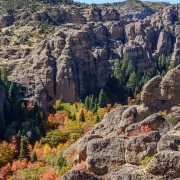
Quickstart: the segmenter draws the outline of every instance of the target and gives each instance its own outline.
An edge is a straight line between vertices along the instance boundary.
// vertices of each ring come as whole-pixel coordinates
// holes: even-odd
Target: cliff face
[[[64,157],[68,156],[72,152],[76,152],[72,158],[74,163],[71,171],[65,174],[61,179],[84,179],[84,172],[86,174],[87,179],[94,179],[105,180],[110,179],[114,180],[118,179],[152,179],[156,180],[163,179],[173,179],[180,178],[179,170],[180,164],[179,165],[180,159],[179,145],[180,135],[179,131],[180,123],[180,111],[179,104],[180,100],[178,95],[180,91],[178,83],[180,75],[180,65],[168,72],[163,78],[155,77],[146,84],[143,90],[141,99],[142,101],[142,105],[126,106],[118,107],[113,111],[106,114],[101,122],[95,125],[95,127],[77,142],[64,151]],[[81,167],[81,170],[78,169],[79,165],[83,163],[86,167],[86,173]],[[174,127],[172,127],[173,118],[176,118],[178,124]],[[166,111],[163,116],[159,111],[167,110]]]
[[[97,7],[93,9],[82,8],[73,5],[69,6],[64,6],[46,9],[35,13],[27,19],[29,24],[14,29],[14,34],[23,35],[15,41],[14,35],[2,37],[1,42],[2,51],[0,52],[1,64],[7,65],[9,70],[9,80],[14,81],[22,85],[22,97],[28,100],[41,101],[45,109],[61,96],[65,101],[72,102],[82,97],[88,89],[98,89],[105,86],[107,80],[110,72],[114,65],[115,58],[122,58],[126,53],[133,61],[135,66],[141,70],[150,70],[152,66],[152,62],[157,60],[160,55],[169,55],[173,52],[173,60],[176,61],[179,56],[178,36],[180,32],[178,30],[179,26],[178,23],[178,7],[168,7],[157,12],[150,16],[145,16],[140,20],[136,18],[128,19],[128,16],[121,16],[122,9],[103,8]],[[37,26],[33,27],[32,24],[38,22],[44,22],[48,20],[50,22],[57,22],[52,26],[51,33],[47,35],[42,35],[42,29]],[[20,22],[23,21],[23,17],[19,16],[10,21]],[[8,24],[3,22],[8,18],[1,18],[1,26],[4,27]],[[28,33],[35,33],[31,39],[27,38]],[[176,34],[177,38],[172,40],[172,33]],[[40,34],[44,40],[36,40]],[[32,45],[30,41],[33,41]]]

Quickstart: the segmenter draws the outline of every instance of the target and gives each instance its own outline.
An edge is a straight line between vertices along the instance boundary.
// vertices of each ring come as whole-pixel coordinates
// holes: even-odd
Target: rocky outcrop
[[[155,131],[145,134],[141,134],[138,136],[132,137],[128,142],[126,147],[125,158],[127,163],[138,165],[141,165],[141,161],[147,156],[153,156],[156,152],[156,148],[158,140],[159,142],[160,137],[159,133]]]
[[[44,9],[43,11],[41,11],[34,13],[34,15],[32,17],[33,20],[36,21],[41,21],[50,20],[50,16],[48,14]]]
[[[17,34],[23,35],[13,43],[14,39],[13,35],[1,40],[3,50],[0,54],[0,56],[5,64],[7,59],[12,60],[16,65],[10,73],[9,80],[17,82],[22,85],[22,95],[25,100],[40,101],[42,105],[46,110],[62,95],[64,101],[73,102],[82,98],[90,86],[92,90],[97,90],[105,86],[110,72],[113,68],[115,63],[115,59],[122,59],[126,53],[133,61],[133,65],[138,69],[142,71],[148,70],[152,71],[153,62],[158,60],[159,56],[163,54],[168,55],[174,51],[172,60],[175,61],[179,58],[179,44],[178,36],[174,46],[173,34],[179,35],[177,14],[178,8],[171,7],[155,12],[151,10],[144,12],[143,18],[137,19],[134,17],[141,16],[133,11],[129,10],[130,6],[118,9],[119,8],[96,7],[90,8],[71,5],[63,6],[62,4],[61,8],[57,7],[50,7],[36,12],[30,17],[26,19],[29,24],[35,24],[41,21],[46,24],[51,23],[53,27],[48,35],[43,34],[46,30],[37,26],[33,27],[30,25],[23,26],[16,30]],[[24,20],[20,17],[16,17],[15,20]],[[145,15],[155,13],[149,17]],[[128,20],[128,16],[135,18]],[[42,37],[38,39],[40,34]],[[33,47],[27,47],[28,45]],[[168,24],[169,28],[166,27]]]
[[[0,20],[0,28],[4,28],[13,24],[14,22],[14,20],[12,16],[8,15],[5,15],[1,17]]]
[[[145,130],[145,134],[146,132],[146,128],[148,132],[149,131],[153,131],[158,130],[161,132],[165,129],[167,129],[168,131],[169,127],[167,123],[166,123],[164,118],[158,113],[151,115],[142,121],[137,123],[134,123],[128,126],[125,130],[128,134],[128,136],[132,136],[136,135],[135,136],[139,134],[143,134]]]
[[[180,163],[180,152],[170,151],[162,151],[155,155],[153,159],[151,160],[146,169],[147,171],[148,172],[154,175],[162,175],[164,179],[172,179],[180,177],[180,171],[179,173]]]
[[[126,139],[125,139],[121,137],[109,137],[111,138],[101,139],[95,139],[89,142],[87,148],[87,157],[86,161],[87,165],[87,169],[95,174],[100,175],[106,174],[108,171],[108,166],[110,166],[113,164],[124,164],[125,162],[125,155]]]
[[[122,130],[123,131],[125,131],[126,127],[127,127],[134,123],[140,122],[152,114],[153,114],[158,111],[157,110],[156,108],[152,108],[151,106],[151,108],[147,107],[134,105],[135,106],[131,106],[126,109],[122,114],[122,118],[118,126],[118,128]]]
[[[152,96],[156,91],[163,95],[166,93],[162,90],[162,85],[172,83],[171,87],[173,87],[174,92],[179,93],[179,86],[176,84],[179,80],[180,75],[179,73],[180,65],[169,72],[162,78],[158,77],[154,78],[147,83],[144,88],[141,99],[143,103],[142,105],[126,106],[119,107],[105,115],[103,120],[99,123],[81,139],[67,149],[64,154],[65,157],[68,151],[71,152],[74,148],[78,148],[76,157],[81,157],[74,163],[75,168],[77,163],[84,163],[88,172],[93,174],[103,180],[116,179],[155,179],[171,179],[180,178],[179,170],[180,153],[179,155],[180,135],[179,131],[180,127],[179,121],[180,117],[180,109],[177,103],[174,103],[176,98],[171,98],[167,99],[166,106],[162,105],[156,98],[161,96]],[[166,107],[166,111],[160,113],[160,110],[164,110]]]
[[[177,151],[178,149],[178,147],[180,143],[180,135],[179,131],[174,130],[169,132],[168,133],[163,135],[157,145],[157,151],[160,152],[164,150],[166,150]]]
[[[87,173],[83,171],[77,170],[73,170],[75,171],[71,171],[63,176],[61,179],[64,180],[100,180],[100,178],[98,178],[91,174]]]
[[[180,37],[179,35],[176,39],[176,43],[174,45],[174,51],[172,55],[172,61],[175,62],[176,62],[176,60],[180,59]],[[180,33],[179,32],[179,34],[180,34]]]
[[[159,76],[157,76],[151,79],[144,87],[141,95],[141,99],[144,105],[156,107],[160,109],[163,108],[167,108],[178,105],[180,101],[180,99],[178,95],[180,91],[180,87],[178,81],[179,83],[180,77],[180,65],[177,66],[177,67],[172,70],[171,70],[162,78]]]
[[[154,54],[156,55],[154,55],[155,57],[158,52],[159,55],[163,55],[162,54],[166,56],[167,56],[168,54],[169,56],[172,51],[172,45],[170,35],[168,31],[169,30],[163,29],[160,34],[159,37],[157,47],[157,53]]]
[[[71,103],[80,98],[86,91],[87,87],[91,85],[92,87],[96,88],[100,88],[104,86],[109,75],[110,67],[107,56],[102,49],[96,49],[93,54],[90,48],[93,44],[93,40],[89,33],[82,30],[77,31],[73,30],[66,39],[64,33],[60,32],[56,34],[54,38],[49,41],[43,41],[39,47],[29,56],[24,59],[13,73],[9,80],[16,81],[23,85],[26,89],[25,96],[33,98],[33,100],[39,100],[35,98],[42,96],[38,92],[46,92],[46,98],[47,105],[52,103],[62,95],[63,99]],[[36,84],[42,84],[42,86],[45,91],[41,91]],[[36,77],[36,82],[35,80],[33,77]],[[45,71],[42,72],[43,68]],[[33,91],[32,85],[34,87]]]
[[[0,39],[1,44],[5,46],[9,44],[10,42],[10,40],[6,37]]]
[[[16,60],[25,58],[25,57],[31,53],[33,49],[31,48],[19,48],[21,49],[14,47],[16,48],[12,48],[6,49],[6,50],[2,55],[2,56],[4,59],[8,59],[10,58],[14,60],[16,59]],[[9,42],[7,41],[6,41],[7,43]]]
[[[125,180],[123,179],[132,180],[141,180],[154,179],[152,175],[144,172],[138,169],[137,166],[129,165],[125,165],[125,166],[118,168],[113,168],[109,171],[107,175],[106,175],[101,179],[106,180]]]

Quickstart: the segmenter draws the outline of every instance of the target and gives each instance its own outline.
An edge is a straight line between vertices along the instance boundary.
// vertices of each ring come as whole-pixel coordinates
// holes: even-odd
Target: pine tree
[[[90,96],[86,96],[85,101],[85,107],[88,111],[89,109],[90,104],[89,97]]]
[[[29,156],[29,152],[27,140],[26,136],[21,136],[20,151],[19,159],[22,160],[25,158],[29,159],[30,157]]]
[[[90,99],[90,103],[89,108],[91,110],[93,110],[94,106],[95,106],[94,101],[94,95],[92,95]]]
[[[7,83],[7,71],[5,66],[3,66],[2,70],[1,73],[2,71],[1,77],[2,75],[1,79],[4,85],[8,84]]]
[[[126,78],[128,78],[133,71],[133,67],[134,69],[133,65],[132,60],[129,60],[127,68],[125,74]]]
[[[126,54],[125,53],[122,63],[122,69],[125,71],[127,68],[130,60],[129,59],[128,55]]]
[[[106,107],[107,103],[106,94],[104,90],[102,89],[101,89],[98,100],[98,106],[101,108]]]
[[[103,47],[103,51],[106,56],[108,56],[108,50],[107,45],[104,45]]]
[[[97,114],[95,121],[97,123],[101,122],[100,121],[100,119],[98,115]]]
[[[82,109],[80,115],[79,119],[81,122],[85,122],[85,120],[84,111]]]
[[[120,79],[122,75],[121,70],[121,64],[119,59],[117,59],[115,63],[114,68],[113,75],[118,79]]]
[[[2,84],[2,83],[1,80],[2,82],[1,75],[2,73],[0,68],[0,84]]]
[[[39,107],[37,102],[35,102],[34,107],[34,119],[36,115],[40,110],[40,107]]]
[[[93,113],[97,112],[98,109],[97,104],[97,98],[95,98],[94,105],[94,107],[92,111],[93,111]]]
[[[3,135],[5,131],[5,121],[2,115],[2,113],[0,113],[0,139],[3,138]]]
[[[137,76],[135,72],[132,72],[129,78],[128,83],[128,85],[133,91],[135,88],[137,80]]]
[[[12,103],[13,103],[14,98],[14,94],[15,88],[14,87],[14,83],[11,83],[9,89],[8,94],[8,98],[11,104]]]
[[[31,158],[31,162],[33,162],[37,161],[37,156],[35,150],[32,154]]]

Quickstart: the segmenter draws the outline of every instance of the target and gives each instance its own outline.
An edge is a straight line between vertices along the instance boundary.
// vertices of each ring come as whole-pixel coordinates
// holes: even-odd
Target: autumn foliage
[[[75,166],[75,170],[81,170],[85,169],[85,161],[81,161],[83,162],[79,163]]]
[[[114,107],[110,104],[107,104],[107,107],[99,108],[101,107],[97,107],[95,112],[92,105],[88,110],[82,102],[76,102],[72,105],[69,103],[61,103],[61,100],[56,102],[54,106],[55,110],[45,114],[42,110],[38,110],[37,105],[30,102],[21,104],[21,110],[23,117],[23,122],[21,122],[21,131],[17,132],[19,133],[8,136],[8,142],[4,141],[0,144],[0,172],[2,175],[2,180],[4,180],[10,177],[22,177],[31,179],[38,176],[42,180],[55,180],[68,171],[72,168],[74,164],[74,160],[78,154],[77,149],[73,147],[70,151],[66,153],[65,162],[61,166],[57,163],[60,163],[60,159],[58,160],[60,153],[69,146],[83,136],[93,128],[95,124],[103,118],[104,114],[112,110],[116,107],[121,106],[120,104],[116,103]],[[81,162],[74,167],[77,170],[85,169],[85,162]],[[41,137],[41,140],[35,140],[33,144],[32,138],[36,139],[36,135],[33,137],[35,131],[38,132]],[[28,158],[24,157],[20,158],[21,152],[28,153]],[[34,151],[36,154],[36,161],[30,161]],[[22,144],[22,137],[26,138],[26,143]],[[16,127],[16,122],[15,124],[11,127]],[[33,174],[36,169],[37,173]],[[27,175],[31,172],[31,176]]]
[[[146,134],[152,131],[151,127],[148,125],[141,125],[139,129],[135,129],[128,132],[128,136],[132,137],[130,136],[136,136],[142,134]]]
[[[40,177],[40,180],[54,180],[59,176],[55,173],[54,168],[50,168],[46,173],[41,176],[43,177]]]

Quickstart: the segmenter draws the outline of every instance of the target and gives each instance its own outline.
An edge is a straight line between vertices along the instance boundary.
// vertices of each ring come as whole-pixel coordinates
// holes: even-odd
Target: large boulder
[[[118,137],[113,137],[101,139],[96,139],[92,140],[88,143],[87,150],[87,159],[86,161],[87,165],[87,169],[95,174],[100,175],[106,174],[108,171],[108,167],[112,165],[110,164],[124,164],[125,162],[125,153],[126,141],[127,141],[124,137],[116,136]]]
[[[145,134],[149,132],[158,130],[159,132],[163,132],[164,129],[167,129],[168,131],[169,127],[167,123],[166,123],[164,118],[158,113],[154,113],[156,114],[151,115],[142,121],[137,123],[134,123],[127,127],[126,130],[125,130],[129,137],[130,136],[135,136],[141,134]]]
[[[127,106],[121,106],[123,107],[118,107],[114,110],[113,111],[106,114],[105,115],[102,121],[94,126],[94,127],[91,132],[93,134],[95,134],[103,136],[111,136],[116,135],[118,130],[119,130],[119,124],[121,121],[123,112],[129,107]]]
[[[84,171],[80,170],[74,170],[72,171],[71,171],[67,173],[63,176],[62,175],[61,180],[99,180],[101,179],[96,177],[92,174],[90,174]]]
[[[0,20],[0,28],[4,28],[13,24],[14,22],[14,20],[12,16],[8,15],[5,15],[1,17]]]
[[[147,156],[153,156],[156,152],[157,142],[159,141],[160,137],[159,133],[157,131],[153,131],[146,134],[143,134],[130,138],[128,142],[127,141],[125,156],[126,162],[131,164],[140,165],[142,160]]]
[[[179,172],[180,166],[180,152],[174,151],[170,151],[166,150],[168,151],[162,151],[155,155],[154,157],[149,163],[146,169],[146,171],[154,175],[161,175],[165,178],[163,179],[171,179],[180,178],[180,170]]]
[[[141,180],[154,179],[152,175],[144,172],[137,168],[137,166],[129,165],[125,165],[125,166],[117,168],[113,168],[109,171],[107,175],[106,175],[101,179],[106,180]]]
[[[76,152],[76,155],[73,160],[72,159],[74,165],[77,165],[75,164],[82,162],[80,161],[85,161],[87,157],[87,147],[89,142],[90,144],[91,140],[95,139],[102,138],[101,136],[88,133],[86,135],[76,142],[69,147],[63,152],[63,156],[65,156],[65,157],[69,154],[74,151]]]
[[[179,147],[180,141],[180,135],[179,131],[175,130],[172,130],[174,131],[171,131],[163,135],[160,139],[157,145],[157,151],[160,152],[164,150],[166,150],[177,151]]]
[[[171,107],[179,105],[180,99],[179,92],[180,94],[180,86],[178,82],[180,81],[180,65],[177,66],[177,67],[171,70],[162,78],[160,76],[156,76],[147,82],[147,83],[143,88],[143,90],[141,94],[141,99],[143,104],[148,106],[152,106],[155,107],[159,109],[170,109]]]

